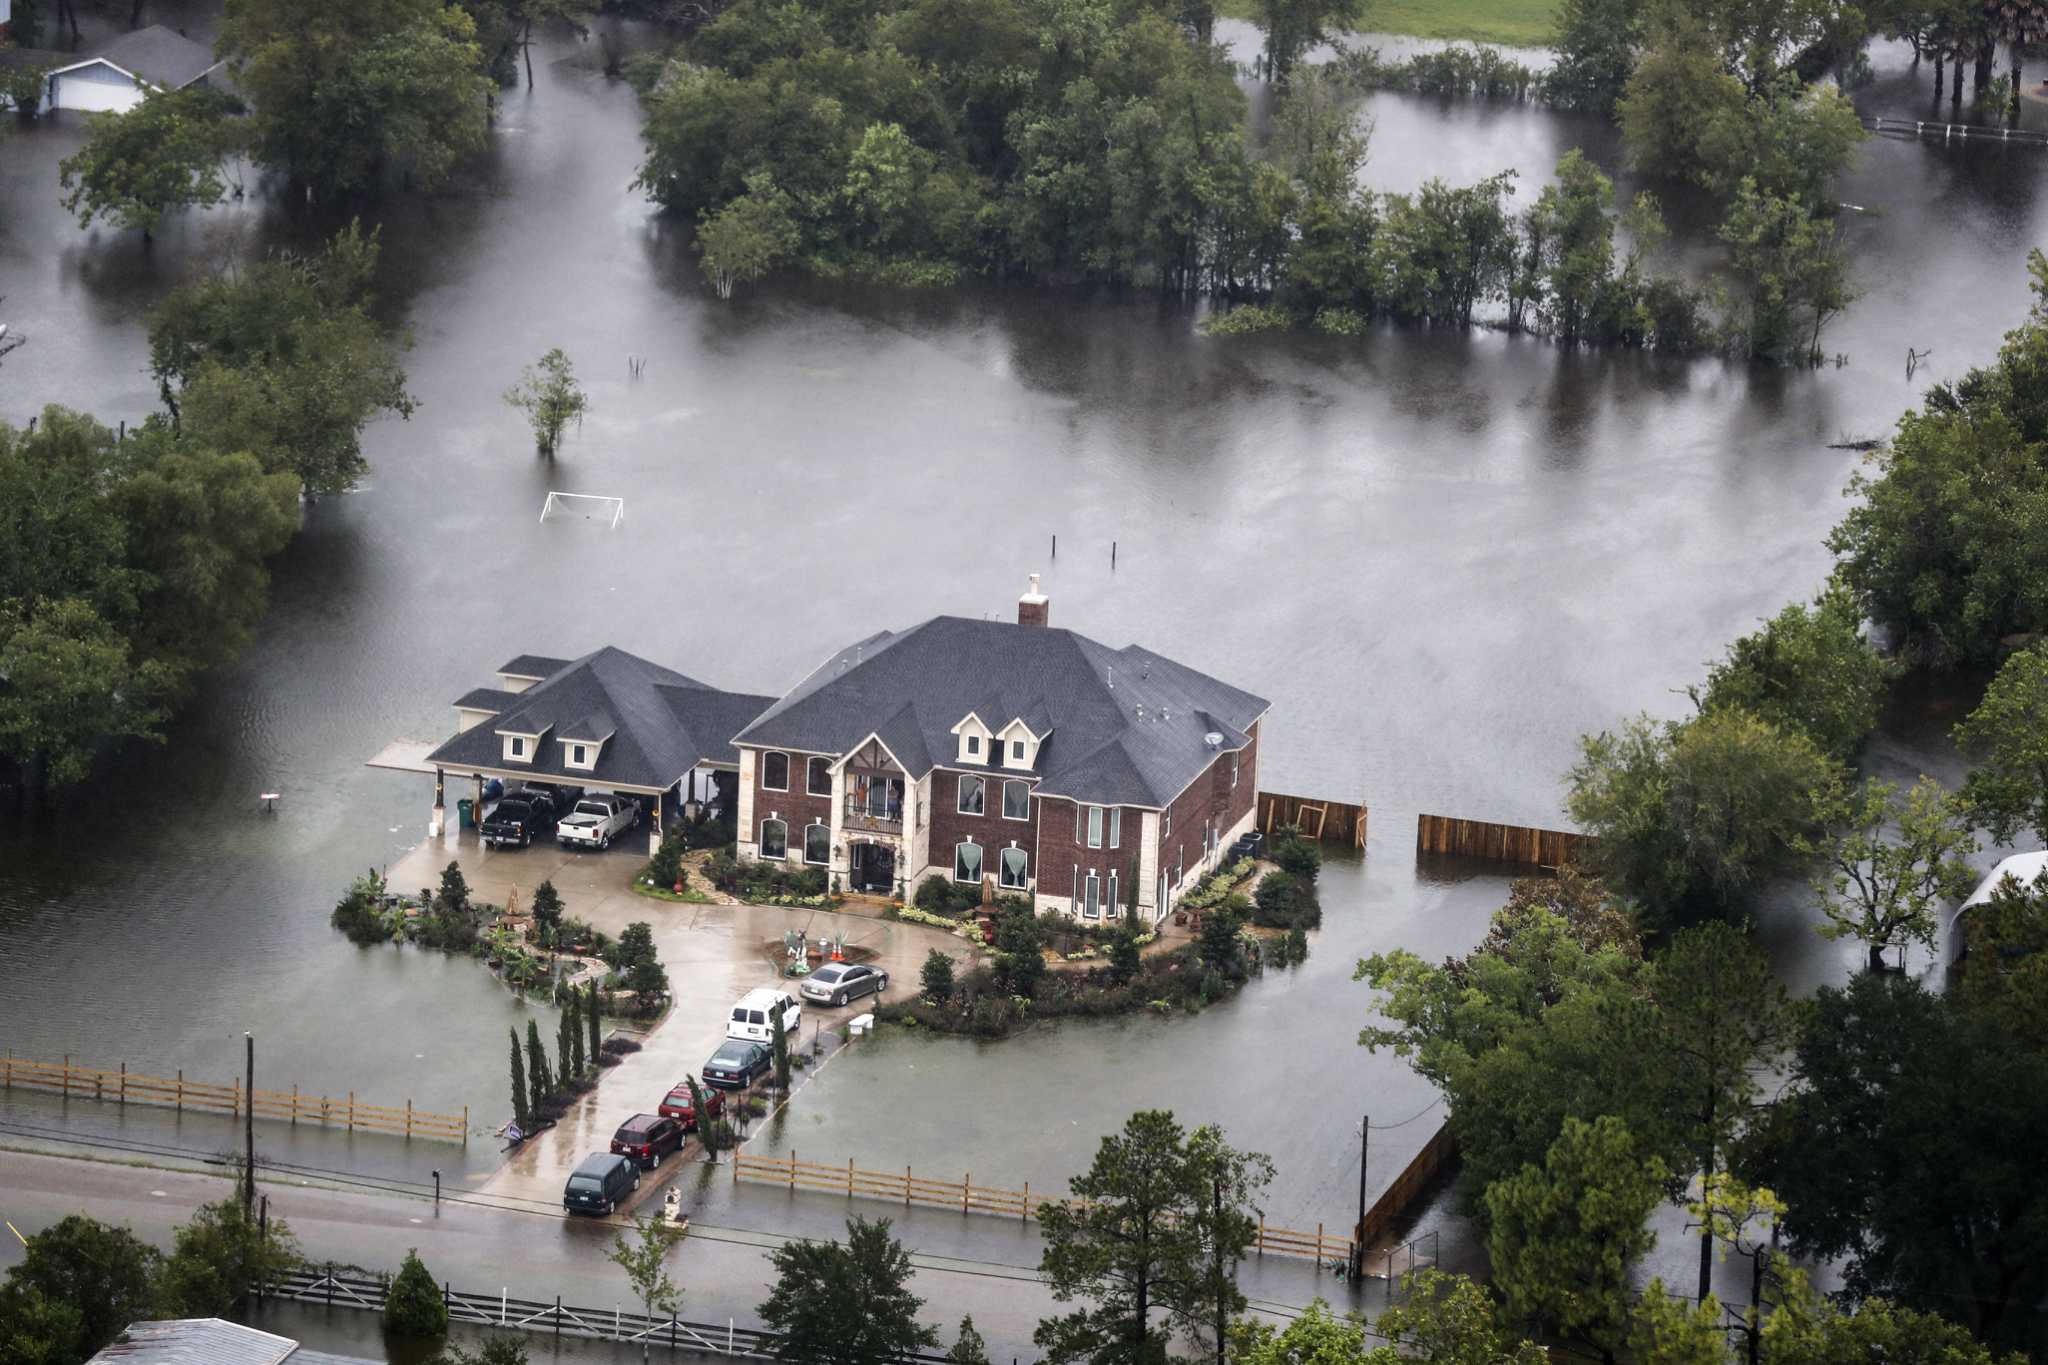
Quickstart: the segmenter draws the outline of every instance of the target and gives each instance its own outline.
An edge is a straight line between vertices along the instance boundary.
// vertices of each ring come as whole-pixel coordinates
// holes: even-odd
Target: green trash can
[[[458,800],[459,829],[474,829],[476,824],[473,798],[465,797]]]

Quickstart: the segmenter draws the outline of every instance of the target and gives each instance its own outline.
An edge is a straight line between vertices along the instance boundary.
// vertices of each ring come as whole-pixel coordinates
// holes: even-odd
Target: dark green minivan
[[[563,1200],[565,1210],[571,1214],[584,1213],[602,1216],[611,1214],[622,1200],[640,1185],[639,1165],[626,1156],[609,1153],[592,1153],[578,1166],[566,1183]]]

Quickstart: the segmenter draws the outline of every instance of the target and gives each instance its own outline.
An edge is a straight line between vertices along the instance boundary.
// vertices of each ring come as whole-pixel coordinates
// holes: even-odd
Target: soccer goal
[[[623,516],[624,502],[623,498],[550,491],[546,497],[540,518],[543,524],[553,515],[564,516],[578,516],[587,520],[595,519],[607,522],[614,530]]]

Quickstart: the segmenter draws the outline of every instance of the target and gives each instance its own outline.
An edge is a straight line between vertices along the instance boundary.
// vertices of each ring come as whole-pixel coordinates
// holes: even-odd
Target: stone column
[[[434,798],[430,818],[430,837],[438,839],[444,837],[446,826],[445,795],[445,771],[437,766],[434,772]]]

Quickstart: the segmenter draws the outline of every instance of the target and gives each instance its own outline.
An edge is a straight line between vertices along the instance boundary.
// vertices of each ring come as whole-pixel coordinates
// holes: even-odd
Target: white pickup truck
[[[637,825],[641,814],[639,804],[626,797],[599,794],[582,797],[573,810],[559,820],[556,831],[558,842],[565,847],[608,848],[612,839]]]

